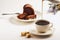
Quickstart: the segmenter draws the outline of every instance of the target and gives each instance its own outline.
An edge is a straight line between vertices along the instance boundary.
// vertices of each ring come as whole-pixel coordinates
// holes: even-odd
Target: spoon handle
[[[21,13],[4,13],[1,15],[10,15],[19,14]]]

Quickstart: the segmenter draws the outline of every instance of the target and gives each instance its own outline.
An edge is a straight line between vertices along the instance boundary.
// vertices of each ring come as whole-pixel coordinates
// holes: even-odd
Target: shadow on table
[[[38,35],[33,35],[31,36],[33,37],[29,38],[19,36],[19,40],[20,40],[20,37],[24,40],[40,40],[44,39],[44,40],[49,38],[53,35],[52,34],[50,35],[41,36],[43,35],[36,36]]]
[[[29,25],[33,23],[34,22],[25,22],[19,21],[15,19],[12,17],[8,20],[13,24],[20,25]]]

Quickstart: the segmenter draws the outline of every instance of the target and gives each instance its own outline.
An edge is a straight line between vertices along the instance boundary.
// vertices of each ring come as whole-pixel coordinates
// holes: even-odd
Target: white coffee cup
[[[49,21],[45,20],[36,20],[38,21],[35,23],[37,31],[40,32],[45,32],[49,30],[53,25],[54,24]],[[44,24],[45,21],[47,23]],[[40,24],[38,24],[39,21]],[[41,22],[43,21],[43,23]]]

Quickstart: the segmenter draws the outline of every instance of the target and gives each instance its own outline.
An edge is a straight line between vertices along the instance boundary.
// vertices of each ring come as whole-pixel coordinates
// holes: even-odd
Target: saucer
[[[30,33],[34,35],[40,35],[38,36],[43,35],[41,36],[46,35],[50,35],[54,32],[54,28],[52,28],[47,31],[48,32],[42,33],[36,31],[38,30],[31,30]]]

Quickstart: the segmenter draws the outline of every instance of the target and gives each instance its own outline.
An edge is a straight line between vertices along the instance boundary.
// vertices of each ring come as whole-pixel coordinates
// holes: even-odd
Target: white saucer
[[[54,28],[50,29],[46,32],[44,33],[40,33],[36,31],[38,30],[31,30],[30,33],[34,35],[49,35],[53,33],[54,32]]]

